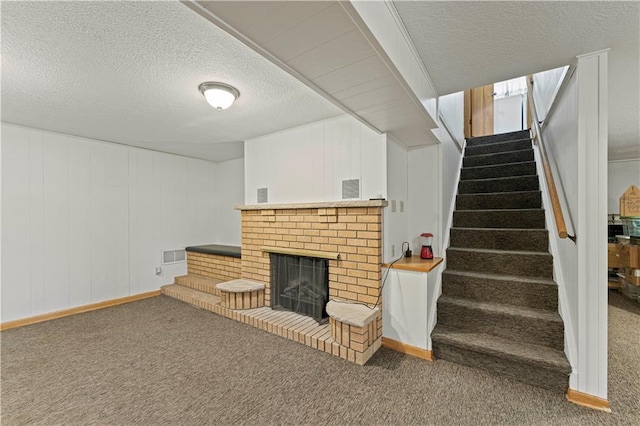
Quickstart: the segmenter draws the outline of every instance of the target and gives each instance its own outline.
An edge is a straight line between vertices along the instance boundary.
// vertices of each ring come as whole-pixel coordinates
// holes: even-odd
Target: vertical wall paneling
[[[214,174],[219,165],[209,162],[2,123],[2,255],[1,322],[9,321],[116,298],[156,290],[163,284],[172,283],[174,276],[186,273],[186,262],[163,266],[161,275],[156,275],[155,268],[161,265],[161,251],[193,245],[214,243],[240,244],[239,216],[232,206],[243,202],[243,159],[221,163],[222,174]],[[224,209],[224,214],[216,214],[217,205]],[[224,184],[229,177],[233,183]]]
[[[139,207],[137,201],[140,196],[138,189],[138,167],[136,155],[137,150],[131,149],[128,152],[128,164],[129,188],[128,195],[129,217],[129,233],[128,238],[130,250],[129,255],[129,289],[132,294],[139,293],[138,269],[139,267],[139,252],[137,248],[140,243],[138,236],[138,228],[140,225],[138,217],[139,215]]]
[[[387,171],[387,188],[389,205],[384,210],[383,225],[384,227],[383,254],[385,262],[390,262],[400,257],[402,252],[402,242],[407,241],[408,223],[408,216],[406,208],[406,204],[408,199],[408,150],[391,138],[389,138],[386,145],[387,157],[387,163],[385,168]],[[406,203],[402,212],[400,206],[401,202]],[[395,212],[393,207],[395,204]]]
[[[88,304],[92,303],[91,294],[91,286],[86,284],[91,282],[91,241],[89,237],[91,233],[91,151],[92,143],[80,141],[76,141],[71,138],[69,145],[69,278],[69,299],[75,304]],[[32,268],[34,259],[32,254]]]
[[[155,267],[160,266],[159,253],[155,253],[155,232],[158,215],[154,205],[159,199],[159,182],[154,180],[153,167],[154,152],[142,150],[132,150],[130,156],[132,160],[130,180],[131,184],[130,197],[130,220],[132,281],[132,288],[137,286],[137,292],[146,292],[158,287],[158,279],[155,274]]]
[[[92,302],[96,303],[107,299],[107,291],[106,270],[107,266],[105,262],[107,253],[106,238],[106,208],[107,204],[106,199],[106,144],[92,144],[91,151],[91,232],[90,236],[91,240],[91,272],[92,276],[91,285]]]
[[[173,203],[174,209],[174,232],[173,249],[185,247],[187,243],[187,236],[189,224],[186,221],[188,217],[188,206],[187,181],[186,177],[189,165],[192,161],[184,157],[175,156],[175,164],[176,172],[174,182],[174,188],[175,194]]]
[[[219,163],[213,168],[205,162],[199,162],[200,172],[200,180],[202,184],[202,191],[211,191],[212,182],[220,182],[215,199],[215,216],[207,215],[201,215],[196,219],[202,224],[201,229],[210,230],[206,234],[202,232],[195,236],[205,241],[211,241],[213,235],[220,244],[241,246],[241,213],[233,207],[244,204],[244,159],[240,158]],[[213,171],[214,179],[208,177]]]
[[[69,304],[69,222],[68,142],[67,137],[60,135],[52,135],[43,144],[44,209],[45,295],[45,309],[49,312],[66,308]]]
[[[257,203],[256,190],[265,187],[269,190],[269,203],[329,201],[342,199],[341,182],[347,179],[361,179],[361,199],[368,199],[372,197],[386,194],[385,163],[380,161],[384,158],[386,135],[377,134],[349,116],[340,116],[245,141],[245,203],[250,204]],[[375,165],[371,166],[371,159]]]
[[[2,272],[1,303],[3,317],[14,317],[31,310],[31,292],[29,282],[30,274],[28,257],[30,252],[29,189],[29,144],[24,141],[25,134],[18,129],[3,125],[2,130],[2,263]],[[23,256],[14,256],[19,252]]]
[[[129,206],[128,148],[122,146],[110,145],[107,151],[107,226],[107,266],[108,298],[112,299],[129,295]]]
[[[29,174],[29,223],[30,227],[29,244],[29,256],[26,260],[30,263],[29,268],[29,280],[24,286],[30,285],[31,297],[31,314],[36,315],[45,312],[45,279],[44,266],[45,256],[44,233],[44,207],[43,142],[42,134],[37,132],[28,132],[27,137],[29,148],[29,162],[28,166]]]

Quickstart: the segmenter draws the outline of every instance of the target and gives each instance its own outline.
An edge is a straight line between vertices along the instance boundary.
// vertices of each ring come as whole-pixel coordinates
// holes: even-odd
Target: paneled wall
[[[612,213],[619,214],[619,199],[631,184],[640,187],[640,158],[620,161],[612,161],[608,162],[608,213]]]
[[[188,245],[215,243],[218,226],[225,226],[216,219],[216,183],[214,177],[216,164],[204,161],[11,125],[2,124],[2,253],[1,322],[12,320],[154,290],[173,281],[174,276],[186,272],[186,263],[164,266],[161,275],[156,275],[155,268],[161,264],[161,250],[182,248]]]
[[[388,199],[389,205],[384,208],[384,262],[390,262],[398,258],[402,255],[402,245],[404,241],[411,243],[407,238],[408,214],[409,205],[408,194],[408,155],[407,148],[401,145],[393,139],[389,138],[387,144],[387,183]]]
[[[360,179],[360,199],[368,199],[381,196],[386,198],[386,135],[379,135],[351,117],[346,115],[320,121],[245,141],[245,204],[257,204],[257,188],[268,188],[268,203],[281,203],[334,201],[342,199],[342,180]]]

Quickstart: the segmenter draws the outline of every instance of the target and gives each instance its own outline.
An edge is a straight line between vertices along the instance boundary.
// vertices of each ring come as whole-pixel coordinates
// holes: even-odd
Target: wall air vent
[[[360,184],[359,179],[353,179],[349,180],[342,180],[342,199],[360,199],[360,190],[359,186]]]
[[[183,249],[179,249],[175,250],[162,250],[162,265],[177,263],[184,262],[186,261],[186,251]]]
[[[258,188],[257,191],[257,203],[267,203],[268,201],[268,188]]]

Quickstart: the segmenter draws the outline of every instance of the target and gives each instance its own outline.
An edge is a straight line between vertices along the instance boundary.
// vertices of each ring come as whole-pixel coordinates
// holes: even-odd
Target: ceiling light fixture
[[[204,95],[208,103],[219,111],[229,108],[240,95],[240,93],[237,89],[230,85],[218,82],[205,82],[200,84],[198,88],[200,92]]]

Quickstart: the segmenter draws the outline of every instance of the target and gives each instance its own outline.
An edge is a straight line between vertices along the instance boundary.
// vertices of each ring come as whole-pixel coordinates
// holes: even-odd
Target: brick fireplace
[[[305,256],[337,256],[338,258],[329,260],[329,298],[364,303],[374,306],[379,300],[381,281],[382,243],[382,210],[387,201],[353,201],[347,202],[300,204],[238,206],[242,213],[242,245],[241,274],[243,278],[265,283],[265,305],[270,306],[271,298],[269,249],[280,248],[290,253]]]
[[[383,210],[387,201],[349,201],[325,203],[238,206],[242,217],[241,278],[264,284],[265,309],[272,306],[271,269],[270,254],[277,253],[298,256],[328,259],[328,283],[329,301],[325,312],[331,316],[329,324],[320,325],[313,319],[295,314],[308,320],[291,319],[282,325],[265,326],[258,321],[257,326],[307,345],[362,365],[369,359],[381,345],[382,321],[380,310],[372,308],[381,305],[381,278]],[[254,324],[251,319],[249,313],[247,323]]]

